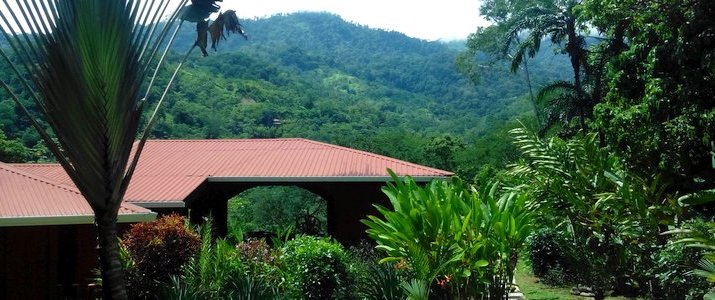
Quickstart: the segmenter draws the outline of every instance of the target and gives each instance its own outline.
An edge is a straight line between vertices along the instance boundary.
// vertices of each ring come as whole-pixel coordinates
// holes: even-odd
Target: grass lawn
[[[540,283],[537,278],[532,275],[529,266],[523,263],[519,263],[515,275],[515,279],[517,284],[527,300],[553,300],[557,299],[578,300],[582,300],[593,299],[591,298],[581,297],[570,294],[571,287],[553,287]],[[606,297],[606,299],[617,300],[630,299],[623,297]]]

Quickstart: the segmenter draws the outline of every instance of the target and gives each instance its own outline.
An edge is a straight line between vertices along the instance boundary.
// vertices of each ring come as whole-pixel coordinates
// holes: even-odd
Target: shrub
[[[651,276],[655,278],[656,283],[655,293],[662,299],[710,299],[704,296],[712,286],[712,283],[698,271],[693,271],[703,267],[703,259],[711,248],[703,247],[698,247],[692,243],[700,242],[700,240],[687,242],[689,238],[693,238],[693,231],[702,231],[707,232],[706,223],[701,220],[689,220],[682,226],[688,230],[682,231],[675,231],[672,233],[679,233],[673,238],[676,242],[670,241],[653,254],[654,266],[651,271]]]
[[[403,280],[399,273],[401,273],[392,264],[374,264],[369,267],[365,280],[365,284],[360,288],[360,296],[364,299],[372,299],[391,300],[404,299],[407,297],[406,292],[402,287]]]
[[[289,292],[295,297],[306,299],[349,299],[354,298],[356,290],[356,279],[347,253],[340,244],[330,239],[307,236],[301,236],[287,242],[282,249],[281,262],[287,276]]]
[[[146,298],[157,294],[162,283],[170,282],[170,275],[179,275],[184,264],[197,253],[200,243],[199,235],[186,227],[184,222],[184,218],[176,214],[172,214],[158,218],[154,222],[133,224],[129,230],[124,234],[122,243],[126,250],[129,262],[127,266],[127,282],[130,287],[129,292],[136,298]]]
[[[570,267],[566,249],[569,243],[562,233],[550,228],[544,228],[533,233],[529,238],[527,243],[530,256],[532,271],[535,276],[543,280],[545,284],[554,285],[560,285],[567,284],[567,276],[560,276],[564,271],[568,271]]]
[[[247,275],[269,282],[281,283],[280,275],[274,263],[275,259],[272,249],[264,239],[248,239],[247,241],[239,243],[235,246],[238,257],[245,266]]]
[[[408,277],[407,272],[403,269],[398,269],[394,263],[378,263],[379,257],[373,244],[363,241],[359,245],[348,248],[350,255],[353,260],[356,272],[355,272],[358,283],[358,292],[359,298],[368,300],[377,299],[381,300],[404,299],[407,297],[404,290],[401,286],[404,279]]]

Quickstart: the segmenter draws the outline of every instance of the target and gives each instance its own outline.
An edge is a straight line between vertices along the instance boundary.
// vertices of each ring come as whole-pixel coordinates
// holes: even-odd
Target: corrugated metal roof
[[[72,186],[57,182],[0,162],[0,226],[56,225],[63,224],[93,224],[93,212],[80,193]],[[124,202],[120,208],[118,222],[134,222],[154,219],[155,214],[144,208]],[[56,171],[56,166],[42,166],[47,171]]]
[[[453,173],[367,152],[299,138],[287,139],[232,139],[210,140],[148,140],[125,197],[128,202],[145,203],[175,202],[182,201],[203,182],[208,181],[281,182],[328,181],[388,181],[387,168],[391,169],[399,175],[425,179],[447,177]],[[71,184],[70,179],[58,165],[49,164],[24,164],[15,166],[40,175],[47,176],[66,184]]]

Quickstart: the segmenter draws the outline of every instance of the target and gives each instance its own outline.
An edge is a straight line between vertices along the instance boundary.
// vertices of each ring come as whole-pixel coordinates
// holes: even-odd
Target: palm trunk
[[[569,39],[566,46],[566,50],[570,57],[572,68],[574,72],[574,84],[576,88],[580,123],[581,128],[584,132],[586,130],[584,106],[585,100],[581,80],[581,71],[580,71],[582,56],[580,45],[578,43],[578,38],[576,32],[575,18],[572,16],[567,19],[566,28]]]
[[[541,131],[542,127],[540,116],[540,115],[533,91],[533,90],[530,78],[530,74],[527,61],[523,59],[523,62],[525,73],[526,78],[527,86],[529,90],[531,104],[533,109],[537,124],[537,128]]]
[[[96,214],[96,223],[98,234],[98,251],[101,270],[103,295],[104,299],[129,299],[125,288],[124,275],[124,271],[120,260],[118,239],[117,232],[117,215],[116,210],[106,209],[108,210]]]
[[[530,96],[530,101],[533,109],[537,124],[537,128],[541,131],[542,127],[540,116],[533,91],[531,82],[529,69],[528,67],[528,63],[525,58],[522,62],[524,68],[526,81]],[[521,42],[517,34],[515,37],[517,44],[520,44]]]

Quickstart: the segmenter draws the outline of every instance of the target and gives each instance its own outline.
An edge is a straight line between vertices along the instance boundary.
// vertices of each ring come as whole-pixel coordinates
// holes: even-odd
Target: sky
[[[487,26],[488,22],[479,17],[480,0],[328,0],[225,0],[219,3],[223,10],[232,9],[236,11],[239,18],[248,19],[259,17],[266,17],[281,13],[287,13],[307,11],[318,12],[328,12],[339,15],[345,20],[375,28],[398,31],[410,36],[427,40],[441,40],[445,41],[465,39],[480,26]],[[14,1],[0,5],[0,11],[18,11]],[[171,2],[178,4],[180,0],[171,0]],[[0,25],[3,30],[6,26]]]
[[[427,40],[447,40],[464,39],[478,27],[488,25],[486,21],[479,17],[479,0],[344,0],[225,0],[220,3],[222,10],[235,9],[239,18],[267,17],[278,13],[287,13],[303,11],[329,12],[339,15],[345,20],[375,28],[398,31],[410,36]]]

